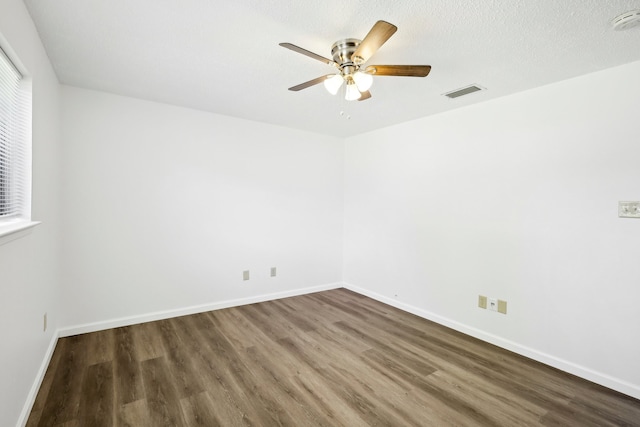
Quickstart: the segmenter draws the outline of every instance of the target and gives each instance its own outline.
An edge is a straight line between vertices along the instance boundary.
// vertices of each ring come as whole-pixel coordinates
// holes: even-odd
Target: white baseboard
[[[59,329],[59,336],[64,337],[103,330],[170,318],[216,310],[261,302],[306,294],[343,287],[343,283],[331,283],[322,285],[268,294],[261,295],[238,299],[216,302],[193,306],[150,313],[90,323],[74,326]]]
[[[34,382],[28,394],[17,424],[18,427],[25,427],[34,404],[39,390],[45,375],[54,351],[58,340],[59,334],[57,329],[53,334],[50,342],[40,367],[38,371]]]
[[[397,308],[471,336],[529,358],[577,376],[638,399],[640,399],[640,386],[625,381],[548,354],[469,326],[436,314],[396,300],[391,298],[345,282],[342,287]]]

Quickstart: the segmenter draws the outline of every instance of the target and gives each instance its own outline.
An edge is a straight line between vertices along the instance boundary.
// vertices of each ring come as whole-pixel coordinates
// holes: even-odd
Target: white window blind
[[[30,90],[25,90],[26,86],[23,77],[4,52],[0,48],[0,221],[12,218],[28,218],[30,214],[30,155],[31,101]]]

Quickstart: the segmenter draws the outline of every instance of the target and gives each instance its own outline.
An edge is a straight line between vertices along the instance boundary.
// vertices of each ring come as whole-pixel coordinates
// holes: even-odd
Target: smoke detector
[[[640,8],[639,10],[635,10],[624,13],[618,16],[611,21],[614,30],[619,31],[629,29],[640,25]]]

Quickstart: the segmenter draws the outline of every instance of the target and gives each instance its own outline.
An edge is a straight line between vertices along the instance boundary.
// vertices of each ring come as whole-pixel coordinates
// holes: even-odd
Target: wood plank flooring
[[[640,426],[640,401],[501,349],[349,291],[341,289],[125,327],[60,339],[31,413],[27,426],[91,427],[96,426],[368,426]]]

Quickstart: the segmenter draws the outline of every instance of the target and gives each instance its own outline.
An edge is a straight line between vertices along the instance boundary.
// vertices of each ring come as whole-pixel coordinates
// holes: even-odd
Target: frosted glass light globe
[[[359,91],[362,92],[369,90],[372,85],[373,81],[373,77],[369,74],[358,71],[353,74],[353,79]]]
[[[328,92],[332,94],[332,95],[336,95],[340,88],[344,80],[342,76],[339,73],[328,78],[324,81],[324,85]]]
[[[345,98],[347,101],[358,100],[361,96],[361,94],[356,85],[353,81],[347,83]]]

